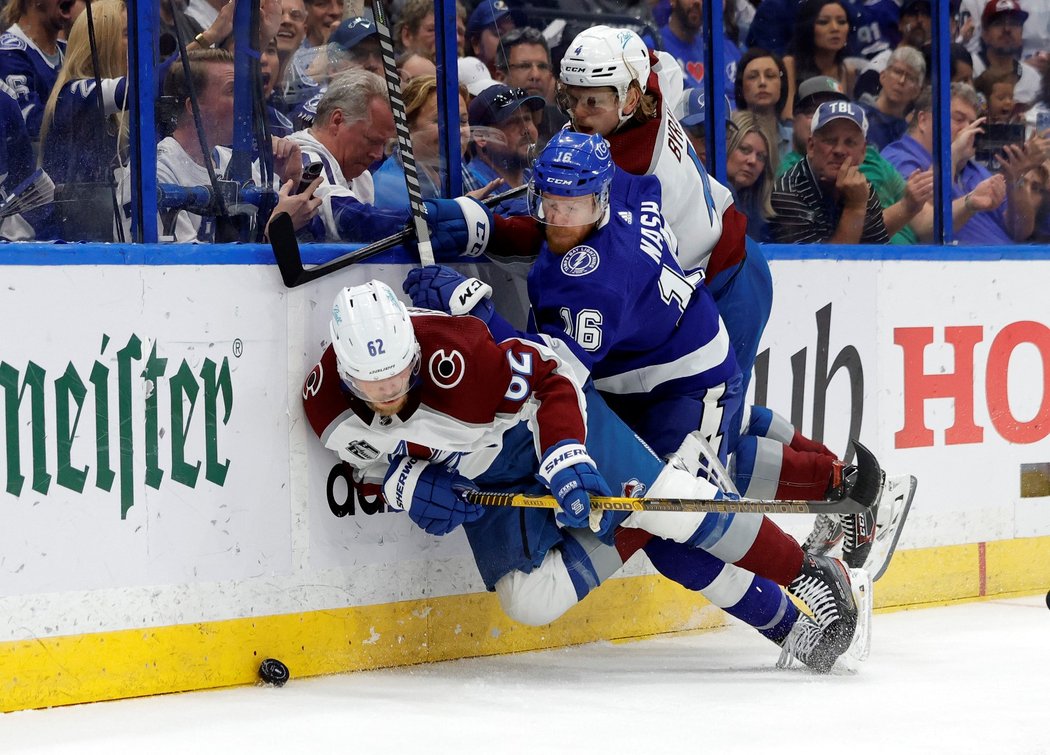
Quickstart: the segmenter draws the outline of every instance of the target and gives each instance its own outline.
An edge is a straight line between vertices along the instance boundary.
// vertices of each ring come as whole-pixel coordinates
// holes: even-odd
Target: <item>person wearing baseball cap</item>
[[[774,214],[770,224],[774,240],[783,243],[887,243],[889,238],[883,219],[883,207],[859,167],[864,158],[868,123],[863,110],[851,101],[833,101],[820,104],[812,117],[806,157],[776,181],[771,200]]]
[[[472,56],[458,58],[458,67],[459,83],[467,88],[471,98],[478,97],[485,89],[500,83],[492,78],[488,69],[482,61]]]
[[[905,0],[901,6],[898,26],[901,36],[900,45],[905,45],[920,50],[929,45],[932,37],[932,5],[930,0]]]
[[[363,17],[355,17],[344,20],[331,34],[328,41],[328,56],[329,74],[334,75],[340,70],[353,66],[359,67],[377,74],[383,75],[382,54],[376,25],[371,19]]]
[[[921,210],[920,200],[924,202],[927,194],[932,190],[932,172],[926,171],[914,176],[909,175],[906,180],[880,153],[877,147],[868,142],[859,170],[867,180],[884,208],[884,223],[893,244],[918,244],[918,237],[909,224]],[[813,117],[819,105],[825,102],[850,102],[835,78],[818,76],[803,81],[796,95],[795,116],[793,124],[793,150],[781,158],[777,174],[783,176],[805,158],[811,133]]]
[[[1015,102],[1029,104],[1038,99],[1041,76],[1033,67],[1021,63],[1023,48],[1023,27],[1030,14],[1024,10],[1019,0],[988,0],[981,15],[980,52],[974,59],[973,75],[975,79],[987,70],[997,74],[1014,74],[1019,78],[1014,91]]]
[[[792,123],[792,138],[793,150],[782,156],[777,170],[778,176],[782,175],[804,158],[811,131],[812,118],[819,105],[825,102],[840,101],[850,101],[839,81],[832,77],[821,75],[808,78],[801,83],[796,91],[793,110],[794,116]]]
[[[496,179],[503,179],[506,190],[523,185],[530,179],[529,167],[538,136],[532,113],[542,110],[546,103],[542,97],[528,94],[524,89],[510,87],[504,84],[497,84],[486,89],[470,103],[468,110],[471,129],[470,151],[472,156],[467,168],[482,186]],[[526,197],[504,203],[497,211],[501,215],[529,213]]]
[[[683,116],[679,119],[685,129],[687,137],[694,148],[700,161],[706,166],[706,145],[705,94],[703,88],[698,87],[685,90],[683,94],[684,108]]]
[[[517,26],[511,11],[505,0],[483,0],[472,12],[467,23],[466,38],[469,48],[473,51],[473,55],[483,61],[488,67],[494,79],[496,74],[495,62],[501,36]]]

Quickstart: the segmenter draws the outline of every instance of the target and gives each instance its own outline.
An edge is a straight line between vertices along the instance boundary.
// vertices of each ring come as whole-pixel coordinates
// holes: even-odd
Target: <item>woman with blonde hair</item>
[[[95,71],[88,31],[88,13],[84,12],[75,21],[71,30],[64,64],[45,107],[41,131],[40,163],[58,187],[52,219],[45,228],[37,228],[42,237],[63,238],[70,240],[111,240],[112,234],[114,173],[127,162],[127,108],[130,102],[127,89],[127,28],[126,7],[123,0],[97,0],[90,5],[99,70]],[[99,83],[103,108],[99,107]]]
[[[758,241],[769,241],[768,221],[773,214],[770,198],[779,159],[776,136],[772,132],[767,122],[751,111],[738,110],[732,114],[731,125],[727,130],[727,159],[726,176],[737,207],[748,219],[747,235]]]

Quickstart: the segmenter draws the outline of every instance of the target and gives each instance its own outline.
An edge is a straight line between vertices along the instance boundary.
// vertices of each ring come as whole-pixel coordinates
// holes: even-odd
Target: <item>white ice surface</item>
[[[850,755],[861,753],[1050,753],[1050,616],[1042,596],[875,615],[872,657],[856,671],[819,676],[802,669],[776,670],[777,648],[741,624],[717,631],[627,643],[599,643],[573,648],[310,679],[294,679],[283,689],[247,687],[0,715],[0,753],[264,753],[436,754],[441,753],[603,753],[792,753]]]

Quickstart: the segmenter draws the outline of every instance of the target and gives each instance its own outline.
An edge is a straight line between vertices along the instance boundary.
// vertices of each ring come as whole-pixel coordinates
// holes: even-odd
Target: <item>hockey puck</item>
[[[1050,609],[1050,592],[1049,590],[1046,597],[1046,601],[1048,609]]]
[[[289,680],[289,671],[286,665],[277,659],[269,658],[263,661],[260,665],[258,673],[263,682],[276,687],[281,687]]]

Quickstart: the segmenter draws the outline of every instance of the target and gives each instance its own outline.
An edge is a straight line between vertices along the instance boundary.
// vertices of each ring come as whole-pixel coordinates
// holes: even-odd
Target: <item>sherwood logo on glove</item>
[[[543,467],[543,474],[549,478],[560,469],[566,466],[581,462],[590,462],[591,460],[586,448],[582,445],[572,445],[561,450],[555,455],[544,460]]]
[[[170,449],[170,480],[195,489],[202,466],[206,480],[222,488],[230,466],[230,459],[220,462],[218,426],[230,423],[235,393],[227,357],[219,364],[206,357],[195,372],[184,358],[168,377],[168,358],[161,356],[155,340],[143,363],[143,341],[134,333],[115,354],[109,349],[110,337],[103,334],[100,356],[86,371],[69,362],[61,374],[49,380],[47,370],[30,360],[22,371],[4,361],[0,363],[0,381],[5,407],[6,493],[21,498],[25,480],[21,467],[23,444],[27,439],[32,461],[32,490],[44,496],[49,492],[53,475],[57,485],[80,495],[91,478],[96,489],[110,491],[118,480],[122,520],[135,503],[136,475],[136,441],[141,441],[145,468],[139,471],[146,485],[159,490],[166,473],[161,464],[161,445]],[[204,460],[188,459],[187,448],[203,439]],[[75,466],[74,460],[91,459],[94,465]],[[28,403],[28,423],[19,410]],[[111,437],[110,428],[117,427],[117,438]],[[53,397],[54,404],[48,408],[47,399]],[[116,374],[110,369],[115,357]],[[49,455],[55,466],[48,469]],[[93,437],[93,452],[87,447]]]

